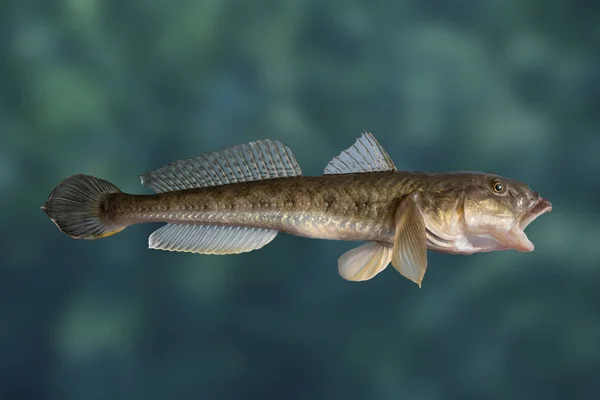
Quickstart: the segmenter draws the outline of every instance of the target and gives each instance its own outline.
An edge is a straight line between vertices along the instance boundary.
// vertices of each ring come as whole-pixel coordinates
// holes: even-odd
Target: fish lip
[[[519,225],[521,229],[525,229],[528,225],[544,213],[552,211],[552,205],[550,201],[544,198],[540,198],[537,202],[524,213],[520,219]]]

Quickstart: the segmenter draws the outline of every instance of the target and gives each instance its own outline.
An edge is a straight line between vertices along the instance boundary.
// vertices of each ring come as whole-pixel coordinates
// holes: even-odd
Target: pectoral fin
[[[338,261],[338,271],[342,278],[352,281],[364,281],[372,278],[387,267],[391,260],[392,256],[392,247],[386,244],[375,242],[370,242],[348,251],[341,256]]]
[[[423,217],[412,195],[403,200],[398,207],[395,215],[396,227],[395,237],[392,255],[392,264],[402,275],[421,286],[422,281],[427,267],[427,248],[426,229]]]

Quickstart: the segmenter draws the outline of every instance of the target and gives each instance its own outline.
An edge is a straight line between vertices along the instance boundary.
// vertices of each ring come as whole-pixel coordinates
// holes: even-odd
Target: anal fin
[[[363,281],[371,279],[380,272],[384,270],[390,262],[392,257],[392,247],[386,244],[377,242],[371,242],[350,250],[343,254],[338,261],[338,271],[341,277],[350,281]]]
[[[273,240],[279,231],[267,229],[230,226],[197,225],[191,224],[167,224],[151,234],[149,238],[149,248],[171,251],[200,253],[201,254],[237,254],[247,252],[261,248]]]

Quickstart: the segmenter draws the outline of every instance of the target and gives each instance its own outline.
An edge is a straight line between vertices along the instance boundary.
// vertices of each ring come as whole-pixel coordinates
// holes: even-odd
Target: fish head
[[[534,246],[523,230],[537,218],[543,214],[552,210],[552,204],[533,190],[526,184],[494,174],[482,174],[463,187],[463,199],[462,203],[463,213],[463,233],[472,239],[485,237],[490,238],[493,243],[486,244],[490,250],[497,249],[513,249],[524,252],[534,251]]]

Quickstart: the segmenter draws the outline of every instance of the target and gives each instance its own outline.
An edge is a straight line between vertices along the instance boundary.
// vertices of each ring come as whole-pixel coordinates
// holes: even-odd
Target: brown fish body
[[[419,193],[418,207],[427,220],[428,248],[449,253],[461,253],[460,249],[451,247],[441,248],[430,239],[437,236],[434,232],[443,229],[446,235],[462,235],[462,190],[485,179],[485,173],[434,173],[391,171],[366,173],[316,176],[310,177],[302,176],[236,183],[219,186],[182,190],[150,195],[131,195],[117,192],[106,199],[105,212],[111,223],[124,226],[141,223],[156,222],[221,225],[271,229],[307,238],[337,240],[393,242],[395,233],[395,214],[400,203],[407,195]]]
[[[329,175],[312,177],[302,176],[236,183],[220,186],[190,189],[144,196],[116,193],[107,198],[105,205],[107,218],[116,225],[126,225],[148,222],[189,223],[238,226],[273,229],[299,236],[319,239],[376,241],[393,242],[395,228],[394,213],[400,201],[407,195],[416,190],[423,190],[432,176],[427,174],[384,171],[363,174]]]
[[[61,231],[74,238],[96,239],[112,235],[133,224],[156,222],[167,223],[149,237],[149,248],[207,254],[237,254],[259,249],[273,240],[279,232],[317,239],[363,241],[367,243],[346,252],[338,259],[338,271],[345,280],[359,281],[371,279],[391,263],[400,273],[420,286],[427,266],[427,249],[446,253],[463,254],[512,249],[532,252],[533,245],[524,233],[525,227],[540,215],[551,210],[551,204],[522,183],[492,174],[480,173],[433,173],[398,171],[389,156],[371,134],[365,133],[353,145],[331,161],[322,176],[303,176],[291,150],[279,142],[267,140],[244,144],[164,166],[141,176],[142,184],[157,193],[152,195],[125,194],[109,182],[86,175],[76,175],[65,180],[55,188],[42,208]]]

